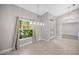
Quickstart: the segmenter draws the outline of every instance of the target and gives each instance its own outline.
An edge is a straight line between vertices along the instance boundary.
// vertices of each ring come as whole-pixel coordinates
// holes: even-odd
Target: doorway
[[[62,26],[62,38],[74,39],[78,39],[78,22],[71,22],[69,23],[63,23]]]

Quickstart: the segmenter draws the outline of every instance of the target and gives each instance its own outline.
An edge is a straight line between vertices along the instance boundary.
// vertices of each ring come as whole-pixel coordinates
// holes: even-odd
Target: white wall
[[[62,28],[63,32],[62,34],[72,35],[77,36],[79,35],[77,35],[78,31],[78,23],[66,23],[68,24],[63,24]]]
[[[71,16],[73,18],[71,19],[72,21],[77,22],[79,21],[79,8],[77,9],[76,9],[72,11],[61,16],[55,19],[57,19],[57,35],[58,37],[62,37],[62,33],[63,29],[62,31],[62,24],[64,23],[68,23],[64,20],[68,20],[70,19]],[[74,34],[76,33],[73,33],[73,31],[75,31],[77,30],[74,30],[74,29],[75,28],[71,27],[73,30],[72,31],[73,35]],[[76,25],[71,25],[75,27]],[[68,28],[69,31],[71,29],[69,28]],[[78,30],[77,32],[77,36],[78,34]],[[66,27],[68,27],[67,25]],[[76,21],[74,21],[74,20],[75,20]],[[69,24],[69,26],[70,26],[70,25]],[[78,26],[79,25],[77,25],[77,26]],[[65,27],[64,26],[64,28],[65,28]],[[69,18],[69,19],[68,19],[68,18]]]
[[[41,21],[45,24],[42,28],[41,31],[42,29],[42,38],[46,40],[49,39],[49,24],[48,13],[46,13],[41,16]]]
[[[15,42],[14,38],[14,34],[15,26],[16,16],[20,16],[24,18],[28,18],[31,19],[29,18],[36,20],[38,19],[36,19],[37,15],[33,13],[22,8],[18,7],[14,5],[8,5],[4,4],[6,5],[0,5],[0,51],[6,50],[7,49],[15,47],[14,46],[14,40]],[[31,39],[31,41],[32,41],[32,40]],[[23,43],[23,42],[22,41],[22,43]]]
[[[50,39],[50,19],[54,19],[54,17],[51,13],[47,12],[41,16],[41,23],[42,21],[45,25],[42,27],[41,31],[42,29],[41,33],[42,31],[42,38],[46,40]]]

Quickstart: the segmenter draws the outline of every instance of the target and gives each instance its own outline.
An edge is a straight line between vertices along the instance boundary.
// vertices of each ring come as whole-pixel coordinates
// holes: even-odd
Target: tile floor
[[[13,51],[5,53],[5,55],[79,55],[79,40],[72,39],[68,39],[62,38],[64,39],[57,39],[59,38],[52,40],[48,42],[46,41],[41,40],[41,41],[31,44],[24,46],[18,50]]]

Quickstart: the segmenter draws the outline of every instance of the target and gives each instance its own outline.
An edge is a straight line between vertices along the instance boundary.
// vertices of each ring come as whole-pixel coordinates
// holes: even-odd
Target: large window
[[[34,36],[33,35],[33,30],[32,25],[32,21],[29,21],[25,19],[21,18],[20,23],[20,39],[30,37]]]

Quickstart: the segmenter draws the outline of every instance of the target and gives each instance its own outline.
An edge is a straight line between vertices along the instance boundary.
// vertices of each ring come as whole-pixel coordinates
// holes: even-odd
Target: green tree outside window
[[[24,38],[31,37],[33,36],[33,32],[32,23],[31,21],[26,21],[26,19],[22,19],[20,22],[20,39]]]

